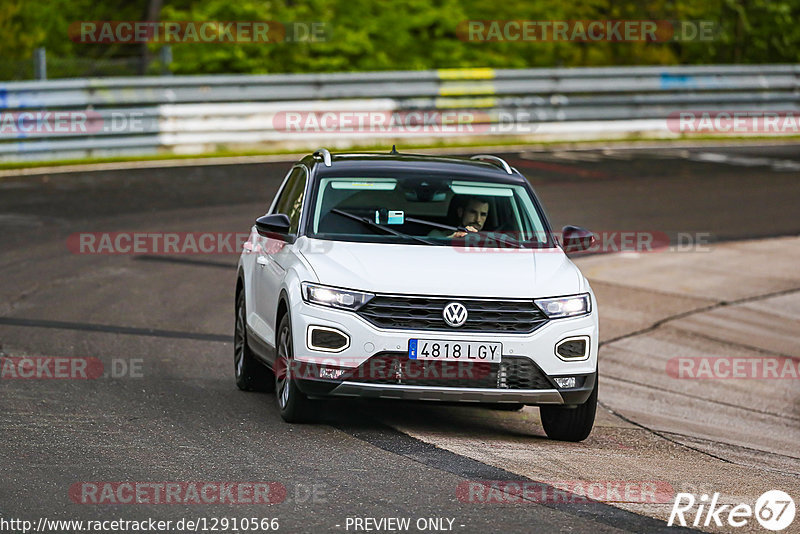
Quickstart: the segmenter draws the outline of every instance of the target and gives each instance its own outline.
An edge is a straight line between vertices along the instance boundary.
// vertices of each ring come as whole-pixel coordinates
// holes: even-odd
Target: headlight
[[[356,310],[365,304],[374,297],[374,294],[335,288],[306,282],[302,282],[301,286],[303,299],[307,302],[325,306],[350,310]]]
[[[573,296],[533,300],[535,303],[550,319],[569,317],[587,314],[591,311],[591,300],[589,294],[582,294]]]

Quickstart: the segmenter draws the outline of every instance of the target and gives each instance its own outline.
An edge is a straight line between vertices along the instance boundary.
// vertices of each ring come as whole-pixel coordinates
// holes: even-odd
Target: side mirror
[[[256,219],[255,223],[257,231],[261,236],[271,238],[281,238],[288,235],[291,223],[291,222],[288,216],[284,214],[272,214],[270,215],[265,215]]]
[[[595,235],[587,229],[580,227],[568,225],[562,228],[562,238],[564,251],[568,253],[573,252],[579,252],[587,250],[596,242]]]

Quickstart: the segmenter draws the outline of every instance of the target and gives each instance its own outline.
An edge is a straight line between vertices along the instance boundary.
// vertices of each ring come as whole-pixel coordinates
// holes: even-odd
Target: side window
[[[306,182],[306,171],[302,168],[298,167],[292,171],[275,205],[273,213],[281,213],[285,214],[289,217],[291,224],[289,232],[295,234],[298,232]]]

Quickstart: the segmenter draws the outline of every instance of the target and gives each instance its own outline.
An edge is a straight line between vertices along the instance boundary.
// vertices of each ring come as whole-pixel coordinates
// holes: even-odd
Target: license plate
[[[452,341],[425,339],[409,339],[408,354],[409,359],[424,360],[457,361],[490,362],[501,363],[502,351],[502,343],[480,342]]]

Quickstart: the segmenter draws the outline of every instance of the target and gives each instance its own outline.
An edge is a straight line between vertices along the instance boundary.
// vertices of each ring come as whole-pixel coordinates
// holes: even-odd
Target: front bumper
[[[440,387],[386,384],[374,384],[344,381],[330,391],[329,395],[370,398],[429,401],[475,403],[516,403],[532,405],[548,404],[575,405],[584,403],[589,397],[597,379],[596,373],[585,377],[582,386],[566,390],[551,389],[523,390],[455,387]]]
[[[534,404],[563,404],[564,400],[558,390],[519,390],[497,389],[450,387],[438,387],[405,385],[371,384],[351,382],[344,382],[332,390],[331,395],[372,398],[473,403],[511,403]]]
[[[404,400],[474,403],[518,403],[532,405],[552,404],[565,405],[577,405],[586,402],[597,382],[597,372],[592,374],[576,376],[576,386],[572,388],[559,388],[548,378],[551,387],[532,389],[521,389],[463,386],[464,380],[454,381],[455,386],[435,385],[415,385],[412,380],[406,379],[406,383],[387,383],[385,377],[380,378],[331,380],[306,378],[295,378],[297,385],[306,395],[317,398],[332,396]]]
[[[456,341],[489,341],[502,343],[504,357],[529,359],[541,371],[548,383],[536,385],[537,389],[528,389],[523,386],[509,387],[485,387],[473,387],[461,381],[452,385],[441,383],[418,385],[411,383],[386,383],[382,380],[348,380],[347,375],[338,380],[296,378],[299,389],[313,397],[331,396],[475,403],[504,403],[577,405],[587,400],[596,382],[598,325],[596,311],[581,317],[552,320],[532,333],[524,334],[460,332],[455,330],[403,330],[378,328],[355,313],[295,301],[291,309],[295,360],[315,366],[355,370],[382,353],[407,354],[409,339],[436,339]],[[318,352],[309,348],[307,341],[307,329],[311,325],[335,328],[346,333],[351,338],[348,347],[339,353]],[[588,358],[566,362],[555,354],[555,347],[560,340],[576,336],[587,336],[590,340]],[[552,378],[568,376],[578,377],[576,387],[567,389],[557,387]],[[593,301],[593,310],[598,309]]]

